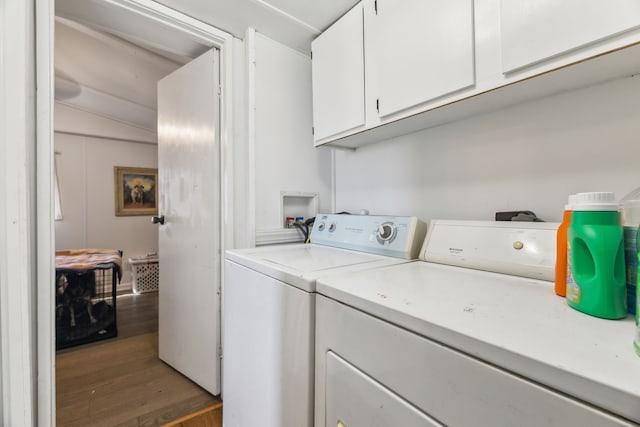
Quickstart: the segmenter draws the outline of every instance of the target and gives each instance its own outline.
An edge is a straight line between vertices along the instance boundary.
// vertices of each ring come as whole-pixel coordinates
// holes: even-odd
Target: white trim
[[[151,0],[96,0],[103,3],[122,8],[127,11],[147,18],[152,19],[176,30],[187,34],[206,45],[219,48],[231,41],[232,36],[227,33],[172,9],[157,3]]]
[[[7,197],[3,195],[0,199],[0,335],[4,335],[4,329],[2,321],[2,314],[4,307],[2,303],[5,286],[8,282],[7,268],[6,268],[8,260],[7,254],[8,246],[3,242],[7,242],[6,232],[7,220],[6,209]],[[7,186],[6,179],[6,174],[1,172],[5,169],[3,159],[7,159],[5,132],[5,111],[6,109],[5,82],[0,79],[0,167],[0,191],[4,195]],[[0,338],[0,423],[4,423],[5,419],[5,402],[6,388],[4,380],[5,376],[3,372],[6,361],[3,365],[4,354],[3,350],[3,344]],[[6,30],[1,30],[5,27],[5,2],[0,2],[0,72],[5,76],[4,43],[7,38]]]
[[[67,134],[126,141],[157,145],[157,130],[151,131],[90,111],[78,108],[74,105],[64,104],[57,101],[53,104],[56,117],[54,121],[54,132]]]
[[[309,31],[315,36],[321,34],[321,30],[312,26],[307,23],[284,11],[263,0],[251,0],[255,3],[261,6],[266,9],[271,11],[295,23],[301,27]]]
[[[248,180],[248,191],[249,231],[250,247],[256,246],[256,213],[255,190],[255,143],[256,139],[255,126],[256,115],[255,86],[256,40],[256,31],[252,28],[248,28],[246,32],[245,41],[246,62],[247,66],[246,75],[247,109],[247,128],[248,166],[247,170]]]
[[[130,143],[150,145],[157,146],[157,142],[153,142],[147,141],[124,138],[111,137],[93,134],[88,133],[67,131],[59,130],[55,130],[54,133],[56,134],[76,136],[83,137],[99,139],[104,139],[112,141],[120,141]]]
[[[337,178],[336,157],[336,150],[332,148],[331,153],[331,208],[331,212],[337,212],[336,204],[337,196]]]
[[[304,243],[304,238],[301,231],[297,229],[286,229],[265,230],[260,230],[256,232],[255,241],[256,239],[256,246],[289,243]]]
[[[55,169],[55,156],[53,139],[54,73],[54,0],[36,0],[36,83],[37,87],[36,102],[36,158],[37,180],[36,185],[37,211],[36,215],[37,233],[36,249],[37,253],[36,317],[37,333],[36,361],[37,365],[36,399],[37,405],[37,426],[55,426],[56,394],[49,391],[55,390],[55,341],[54,292],[55,272],[54,251],[55,247],[54,224],[54,183],[52,179]]]
[[[31,426],[35,424],[36,402],[36,327],[35,323],[36,239],[35,213],[36,205],[35,188],[36,184],[35,145],[35,65],[34,0],[1,2],[0,7],[0,113],[0,142],[3,146],[0,158],[0,189],[1,198],[0,211],[0,353],[2,371],[0,424],[10,426]]]
[[[73,21],[67,18],[57,16],[55,19],[56,22],[112,47],[132,53],[141,58],[146,58],[152,61],[171,61],[177,68],[191,61],[193,58],[182,55],[180,61],[173,57],[169,57],[160,54],[152,50],[147,46],[143,49],[138,48],[134,43],[107,33],[98,31],[84,24]]]
[[[221,231],[221,249],[232,247],[234,231],[232,195],[233,185],[233,120],[232,109],[233,79],[233,39],[231,35],[150,0],[99,0],[107,4],[122,8],[133,14],[155,20],[220,50],[221,78],[221,157],[223,173],[221,184],[222,218],[226,218],[225,226]],[[39,34],[36,56],[38,64],[38,84],[42,86],[37,100],[38,120],[38,159],[47,165],[53,154],[53,123],[51,119],[53,108],[53,69],[45,73],[53,57],[53,38],[51,34],[53,22],[53,0],[31,0],[38,2],[39,10],[35,34]],[[7,349],[6,343],[2,348],[2,381],[11,385],[10,389],[2,388],[3,401],[9,401],[10,406],[2,408],[3,424],[30,426],[34,424],[27,416],[33,412],[33,398],[28,398],[30,393],[20,390],[6,374],[11,367],[11,375],[33,380],[31,369],[18,367],[17,362],[29,361],[37,347],[28,339],[30,335],[26,333]],[[38,297],[38,365],[40,370],[38,380],[38,425],[52,425],[55,421],[54,341],[54,321],[52,313],[53,304]],[[52,227],[53,215],[51,194],[47,192],[52,189],[52,174],[38,173],[38,187],[44,189],[38,195],[38,202],[46,204],[38,213],[38,230],[45,232],[45,236],[38,236],[38,274],[44,277],[52,273],[54,243],[48,227]],[[0,244],[0,261],[6,260],[18,268],[27,263],[27,267],[13,269],[7,273],[19,276],[17,281],[6,280],[0,272],[0,291],[28,292],[30,288],[28,279],[29,265],[28,247],[23,249],[16,243],[28,244],[27,235],[21,240],[12,237],[11,249],[18,248],[13,254]],[[0,311],[3,321],[8,306],[11,314],[17,311],[16,324],[22,315],[22,326],[26,329],[35,318],[33,310],[23,310],[28,304],[16,298],[1,298]],[[0,32],[3,40],[12,40],[12,45],[22,36],[33,37],[34,30],[11,16],[6,21],[13,25],[2,25]],[[1,63],[4,79],[1,83],[12,82],[10,96],[2,96],[3,107],[12,107],[8,114],[17,114],[16,101],[33,99],[18,91],[19,86],[4,72],[8,64]],[[24,176],[31,172],[35,174],[35,159],[25,159],[25,162],[6,162],[14,165],[11,170],[5,169],[7,176],[16,169]],[[4,148],[16,150],[29,144],[30,139],[20,134],[2,140],[19,141],[14,144],[4,144]],[[11,204],[14,210],[26,206],[31,193],[27,191],[23,196],[12,194],[6,200],[19,202]],[[21,47],[21,54],[12,54],[11,59],[21,59],[29,54],[29,49]],[[8,4],[24,9],[30,8],[30,2],[15,1]],[[7,324],[4,320],[1,325],[3,343],[15,337],[4,334]],[[54,290],[49,281],[41,281],[39,287],[50,287],[45,296]],[[35,125],[23,122],[23,133],[28,134]],[[18,71],[27,76],[30,69],[25,63]],[[24,218],[24,228],[34,225],[34,219]],[[10,187],[6,181],[0,180],[0,190]],[[20,170],[19,164],[27,164],[26,170]],[[34,383],[24,380],[26,386]],[[16,286],[23,282],[28,282],[23,286]],[[13,131],[3,126],[6,132]],[[8,218],[0,217],[4,223]],[[21,342],[31,344],[19,346]],[[33,90],[34,84],[26,90]],[[7,2],[1,2],[3,8]],[[46,378],[39,378],[44,373]]]
[[[247,82],[247,61],[244,41],[234,38],[234,75],[237,86],[233,94],[234,103],[234,181],[233,186],[235,221],[234,248],[244,248],[252,246],[249,229],[249,205],[251,201],[249,196],[248,151],[247,133],[248,129],[247,120],[247,93],[245,89]]]

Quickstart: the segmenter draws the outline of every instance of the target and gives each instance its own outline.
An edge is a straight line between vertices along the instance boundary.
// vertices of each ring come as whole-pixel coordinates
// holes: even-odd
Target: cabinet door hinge
[[[313,60],[313,53],[311,50],[310,55],[310,59]]]
[[[374,3],[374,9],[376,16],[378,13],[378,11],[377,0],[375,0]]]
[[[312,135],[315,135],[315,129],[316,128],[312,127]]]
[[[378,113],[380,112],[379,105],[379,99],[376,99],[376,109]]]
[[[223,351],[221,346],[218,346],[217,353],[218,351],[218,356],[221,360],[223,356]]]

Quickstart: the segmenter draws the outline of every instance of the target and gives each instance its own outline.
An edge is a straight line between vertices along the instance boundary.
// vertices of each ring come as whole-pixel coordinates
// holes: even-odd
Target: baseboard
[[[117,295],[126,294],[132,293],[132,282],[121,282],[117,284],[116,289],[116,293]]]
[[[301,231],[296,228],[291,228],[289,229],[261,230],[256,231],[255,242],[256,246],[279,244],[288,243],[304,242],[304,238]]]

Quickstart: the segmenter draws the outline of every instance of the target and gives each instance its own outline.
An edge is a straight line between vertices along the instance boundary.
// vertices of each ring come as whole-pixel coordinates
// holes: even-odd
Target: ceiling
[[[356,4],[358,0],[156,0],[154,1],[230,33],[238,38],[244,39],[247,28],[254,28],[263,35],[305,53],[310,52],[310,45],[312,40]],[[129,13],[100,0],[56,0],[56,15],[123,38],[141,45],[145,44],[168,53],[192,57],[198,53],[198,46],[193,46],[194,41],[176,34],[157,23],[137,20]]]
[[[187,61],[181,55],[170,54],[169,58],[112,35],[101,32],[69,20],[57,17],[55,25],[55,99],[57,103],[155,133],[156,129],[157,82]]]
[[[197,0],[155,0],[160,3],[203,21],[228,32],[239,38],[244,38],[244,33],[248,27],[252,27],[266,36],[298,50],[309,53],[311,40],[318,35],[356,4],[360,0],[211,0],[207,1]]]
[[[151,19],[145,19],[126,9],[104,0],[56,0],[56,101],[70,107],[102,116],[133,126],[155,132],[155,81],[208,50],[210,46],[199,40]],[[248,28],[254,28],[257,32],[303,53],[309,54],[312,40],[360,0],[155,0],[155,2],[183,13],[243,39]]]

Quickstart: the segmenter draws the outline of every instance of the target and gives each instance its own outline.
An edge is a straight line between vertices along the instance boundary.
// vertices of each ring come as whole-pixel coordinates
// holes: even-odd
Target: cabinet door
[[[317,141],[365,125],[364,98],[363,11],[361,2],[352,9],[312,42],[313,109],[314,127],[314,139]]]
[[[636,0],[616,0],[612,1],[592,0],[564,0],[560,1],[550,0],[501,0],[501,37],[503,68],[504,73],[544,60],[640,26],[640,2]]]
[[[391,426],[414,427],[442,427],[442,425],[399,396],[383,386],[349,363],[332,352],[327,352],[326,359],[326,421],[325,426]]]
[[[473,85],[475,80],[473,38],[473,0],[377,0],[375,4],[376,14],[367,14],[371,19],[367,21],[367,52],[371,54],[371,62],[367,56],[367,73],[371,72],[376,74],[377,87],[373,89],[377,94],[379,115],[383,117],[449,94]]]

